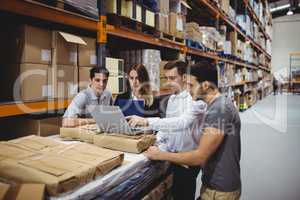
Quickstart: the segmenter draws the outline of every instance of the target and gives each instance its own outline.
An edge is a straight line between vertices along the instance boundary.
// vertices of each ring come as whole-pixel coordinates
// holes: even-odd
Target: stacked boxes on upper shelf
[[[104,7],[106,8],[106,12],[109,13],[115,14],[129,18],[138,22],[141,22],[146,25],[153,27],[155,27],[155,14],[157,7],[157,5],[153,5],[153,3],[148,1],[143,1],[143,5],[141,2],[142,1],[123,0],[120,1],[120,4],[118,4],[118,0],[104,0],[103,3]]]
[[[170,0],[170,5],[169,3],[170,8],[169,19],[169,33],[172,35],[177,37],[178,38],[184,38],[184,33],[186,22],[187,9],[191,8],[190,7],[186,2],[185,0]]]
[[[190,22],[186,24],[186,39],[187,39],[197,42],[202,43],[203,41],[203,35],[198,24],[195,22]]]
[[[10,73],[3,73],[6,77],[1,78],[1,80],[5,81],[5,88],[3,88],[3,99],[9,101],[16,101],[20,100],[25,101],[39,100],[51,98],[65,98],[75,95],[74,89],[77,82],[76,65],[77,67],[77,44],[70,43],[66,41],[59,35],[56,32],[49,29],[20,24],[15,24],[5,28],[2,38],[5,44],[3,47],[10,47],[6,50],[0,50],[4,52],[7,51],[8,57],[2,57],[1,62]]]
[[[159,0],[157,1],[158,5],[158,12],[156,14],[156,29],[160,31],[161,32],[169,34],[169,0]]]

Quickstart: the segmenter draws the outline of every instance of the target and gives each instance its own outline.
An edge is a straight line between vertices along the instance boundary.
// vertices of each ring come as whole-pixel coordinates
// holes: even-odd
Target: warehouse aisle
[[[242,124],[242,158],[241,162],[243,189],[242,200],[280,200],[284,199],[289,200],[300,200],[300,188],[298,188],[300,184],[300,158],[299,154],[300,142],[300,96],[296,95],[280,95],[276,96],[270,95],[269,97],[259,102],[252,108],[241,114]]]
[[[242,146],[242,157],[241,161],[242,179],[242,195],[241,200],[294,200],[300,200],[300,188],[298,188],[300,184],[300,157],[299,153],[300,145],[300,96],[296,95],[281,95],[275,96],[271,95],[260,102],[245,112],[240,114],[242,122],[242,130],[241,134]],[[199,183],[198,188],[200,184],[200,177],[198,177]],[[199,189],[196,194],[199,195]],[[277,114],[275,111],[277,106]]]

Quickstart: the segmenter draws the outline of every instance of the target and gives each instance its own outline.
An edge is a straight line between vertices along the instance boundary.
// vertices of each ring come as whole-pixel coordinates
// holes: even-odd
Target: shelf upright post
[[[107,38],[107,19],[105,5],[102,0],[97,0],[97,4],[99,15],[99,21],[97,25],[97,42],[96,46],[97,56],[97,67],[104,67],[105,65],[106,50]]]

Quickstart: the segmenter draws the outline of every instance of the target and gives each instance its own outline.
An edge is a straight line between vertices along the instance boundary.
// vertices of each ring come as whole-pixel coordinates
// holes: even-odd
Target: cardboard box
[[[115,150],[117,150],[125,152],[136,153],[140,153],[145,150],[147,149],[155,143],[156,139],[157,138],[153,135],[147,135],[129,136],[118,134],[102,134],[98,135],[94,135],[94,144],[101,147],[110,149]]]
[[[105,8],[107,13],[112,13],[117,14],[117,0],[102,0],[101,4],[103,2]]]
[[[155,27],[155,13],[151,11],[146,9],[145,14],[145,24],[152,27]]]
[[[32,182],[45,184],[47,189],[47,193],[52,196],[56,196],[61,193],[69,191],[83,184],[92,179],[93,170],[88,165],[70,160],[48,155],[39,155],[17,161],[7,159],[0,162],[0,176],[5,179],[11,181],[24,183],[28,182]]]
[[[64,36],[66,36],[61,32],[57,32],[56,39],[57,58],[56,63],[58,65],[65,65],[76,66],[77,64],[77,43],[69,42],[67,40]]]
[[[5,64],[33,63],[38,64],[51,64],[51,42],[52,38],[50,30],[40,28],[27,25],[23,25],[12,23],[14,22],[9,23],[3,22],[3,27],[0,33],[0,43],[1,41],[0,52],[1,55],[0,59],[0,63]]]
[[[121,15],[129,18],[133,18],[133,6],[132,1],[121,0]]]
[[[113,58],[107,57],[106,60],[106,67],[109,71],[110,72],[110,76],[123,76],[124,70],[124,60],[122,59]]]
[[[232,55],[237,55],[237,32],[235,31],[231,32],[230,33],[230,37],[232,52],[231,50]]]
[[[172,35],[176,35],[177,31],[177,25],[176,27],[177,23],[177,14],[173,12],[172,11],[169,15],[169,33]]]
[[[4,65],[1,65],[0,74],[0,86],[1,92],[0,96],[2,101],[20,101],[20,100],[24,101],[39,100],[46,99],[51,96],[51,88],[48,81],[48,71],[49,65],[37,64],[8,64]]]
[[[93,67],[97,65],[96,48],[96,39],[94,38],[86,37],[81,38],[88,44],[86,45],[79,45],[78,52],[79,50],[79,67]]]
[[[124,88],[125,86],[124,81],[125,81],[123,76],[109,76],[109,77],[107,85],[107,91],[108,89],[111,93],[116,94],[124,92],[125,88]]]
[[[169,11],[169,0],[159,0],[157,1],[158,7],[159,12],[163,14],[168,15]]]
[[[136,21],[142,22],[142,6],[137,4],[136,7],[136,19],[135,17]]]
[[[6,200],[7,198],[8,193],[10,186],[10,185],[2,183],[0,183],[0,200]]]
[[[107,173],[122,163],[124,159],[124,154],[120,152],[116,151],[112,151],[107,149],[100,148],[91,144],[81,143],[71,145],[61,146],[50,151],[45,154],[46,155],[53,156],[66,159],[72,161],[85,164],[89,166],[94,170],[92,176],[93,178]]]
[[[41,137],[33,135],[31,135],[29,136],[23,137],[8,141],[4,144],[11,145],[12,145],[21,149],[23,149],[29,151],[38,153],[42,151],[51,149],[59,146],[63,144],[47,137]]]
[[[45,195],[45,185],[43,184],[22,184],[19,189],[18,192],[16,199],[17,200],[26,200],[30,199],[39,200],[43,200]]]
[[[165,14],[160,13],[156,13],[156,21],[155,19],[156,24],[156,26],[155,24],[156,29],[160,31],[168,34],[169,32],[169,16]]]
[[[91,145],[82,143],[68,144],[61,143],[61,145],[50,147],[46,150],[37,150],[38,154],[28,157],[20,159],[18,161],[11,159],[4,159],[0,161],[0,176],[6,180],[19,183],[20,182],[31,182],[45,184],[47,189],[47,193],[51,196],[57,196],[58,194],[70,191],[79,186],[85,184],[94,178],[99,175],[104,175],[122,163],[124,158],[124,154],[119,152],[104,149]],[[23,143],[25,140],[18,143],[19,147],[23,148]]]
[[[79,85],[78,83],[79,89],[80,91],[87,88],[89,86],[90,82],[90,70],[93,68],[91,67],[79,67]]]
[[[55,75],[56,75],[57,79],[57,93],[55,96],[58,98],[65,99],[74,97],[78,92],[78,68],[73,66],[63,66],[59,65],[61,66],[57,66],[57,71]]]
[[[30,135],[47,136],[57,134],[59,133],[59,127],[61,127],[61,117],[54,117],[39,119],[31,119],[27,117],[20,117],[16,118],[8,118],[0,119],[0,124],[2,132],[1,137],[2,140],[7,140],[16,138]]]
[[[71,128],[61,127],[60,130],[60,137],[65,139],[66,140],[76,140],[84,142],[93,143],[94,139],[93,140],[95,134],[100,134],[101,132],[97,125],[95,124],[91,124],[93,125],[88,125],[77,127]]]
[[[16,31],[19,33],[18,35],[13,42],[15,42],[11,44],[14,45],[15,50],[15,60],[13,60],[13,63],[24,63],[47,64],[51,64],[51,47],[52,35],[50,30],[40,28],[27,25],[22,25],[17,27]]]
[[[30,149],[21,148],[13,143],[10,143],[0,142],[0,163],[2,160],[9,159],[18,160],[23,158],[30,157],[36,154],[35,152],[28,150]]]
[[[44,198],[45,189],[45,185],[41,184],[28,184],[14,185],[12,186],[8,184],[0,183],[0,200],[26,200],[30,199],[39,200],[43,200]]]
[[[230,0],[220,0],[220,8],[227,14],[229,14]]]
[[[48,71],[50,67],[49,65],[37,64],[21,64],[19,67],[20,67],[20,72],[19,81],[16,82],[20,84],[20,99],[17,96],[16,100],[20,100],[26,101],[37,100],[46,99],[52,96],[52,91],[51,82],[50,78],[48,81],[49,76]],[[14,65],[16,66],[11,66],[17,68],[18,66],[19,65]]]

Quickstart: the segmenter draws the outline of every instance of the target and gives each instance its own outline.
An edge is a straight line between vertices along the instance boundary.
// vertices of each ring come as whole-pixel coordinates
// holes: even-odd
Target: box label
[[[97,59],[96,55],[91,55],[90,58],[90,64],[92,65],[96,65],[97,63]]]
[[[42,96],[45,97],[52,97],[53,94],[52,89],[52,85],[43,85],[42,88]]]
[[[42,49],[41,52],[41,60],[47,62],[51,61],[51,50],[46,49]]]
[[[70,61],[72,63],[76,63],[77,59],[77,52],[70,52],[69,62]]]

